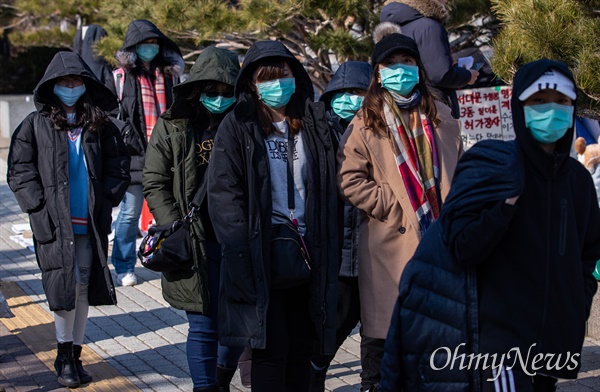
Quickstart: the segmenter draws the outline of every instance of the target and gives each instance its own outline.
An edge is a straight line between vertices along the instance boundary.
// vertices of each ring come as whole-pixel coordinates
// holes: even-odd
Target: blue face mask
[[[148,43],[144,43],[136,45],[136,53],[141,60],[145,62],[151,62],[155,58],[159,51],[160,47],[158,44]]]
[[[209,97],[203,92],[200,97],[200,101],[206,108],[210,112],[215,114],[219,114],[225,111],[235,103],[236,99],[235,97],[229,97],[229,98],[219,95],[215,97]]]
[[[85,84],[72,88],[55,84],[54,89],[54,94],[60,99],[62,103],[68,107],[74,106],[77,101],[86,91]]]
[[[344,120],[350,122],[357,112],[361,106],[364,99],[364,97],[347,93],[337,92],[339,93],[334,94],[330,104],[332,109],[335,114]]]
[[[534,139],[543,144],[547,144],[554,143],[565,135],[567,131],[573,124],[574,107],[555,103],[547,103],[538,105],[524,106],[525,125],[529,128]]]
[[[295,78],[282,78],[256,84],[258,90],[259,98],[268,106],[272,108],[277,109],[287,105],[295,91]]]
[[[390,91],[404,96],[408,96],[419,82],[419,73],[418,75],[419,68],[416,66],[404,64],[394,64],[389,66],[380,68],[380,74],[382,87]]]

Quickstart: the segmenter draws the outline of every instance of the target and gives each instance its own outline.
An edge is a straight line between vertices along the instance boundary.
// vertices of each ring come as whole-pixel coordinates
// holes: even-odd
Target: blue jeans
[[[228,347],[220,345],[218,341],[218,300],[221,252],[220,245],[214,241],[207,241],[206,246],[208,266],[209,304],[209,313],[205,315],[197,312],[186,312],[188,318],[189,328],[186,349],[189,368],[194,388],[211,386],[216,384],[216,371],[217,365],[226,368],[236,368],[244,347]]]
[[[112,261],[116,274],[121,274],[134,271],[136,260],[136,241],[139,230],[138,226],[144,199],[142,185],[130,185],[124,197],[119,206],[120,210],[117,218],[115,222],[115,234],[113,242]]]

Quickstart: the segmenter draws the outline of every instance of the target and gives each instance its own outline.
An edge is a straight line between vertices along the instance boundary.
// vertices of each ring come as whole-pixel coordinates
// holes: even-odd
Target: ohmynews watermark
[[[566,367],[569,370],[575,370],[579,364],[580,353],[571,354],[570,352],[556,354],[550,353],[538,353],[531,357],[532,351],[536,344],[532,344],[529,348],[526,356],[524,357],[519,348],[513,348],[506,353],[500,355],[496,354],[473,354],[459,353],[459,349],[467,344],[462,342],[453,351],[448,347],[441,347],[436,349],[430,356],[430,365],[433,370],[443,370],[449,367],[450,370],[454,370],[455,366],[460,370],[486,370],[490,368],[514,368],[518,363],[526,375],[533,377],[539,370],[560,370]],[[445,352],[447,356],[446,363],[442,366],[437,366],[434,362],[434,358],[438,352],[440,353]],[[488,378],[487,381],[494,381],[500,376],[499,371],[494,378]]]

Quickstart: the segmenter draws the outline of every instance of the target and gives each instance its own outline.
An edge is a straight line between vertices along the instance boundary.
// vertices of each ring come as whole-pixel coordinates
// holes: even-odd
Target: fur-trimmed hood
[[[431,18],[445,24],[449,19],[449,15],[448,11],[443,3],[437,0],[387,0],[381,12],[380,17],[381,22],[389,21],[402,25],[423,17]]]
[[[165,74],[173,76],[181,76],[185,68],[185,64],[180,50],[177,44],[161,32],[154,24],[147,20],[134,20],[129,24],[122,47],[117,52],[115,56],[120,66],[127,70],[137,67],[137,55],[135,49],[136,45],[148,39],[157,39],[160,45],[160,49],[159,53],[153,62],[162,65],[164,70]]]

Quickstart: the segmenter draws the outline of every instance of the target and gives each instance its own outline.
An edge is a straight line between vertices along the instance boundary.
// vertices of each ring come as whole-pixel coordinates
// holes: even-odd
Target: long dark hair
[[[383,114],[384,96],[390,93],[383,88],[378,80],[380,65],[379,63],[374,66],[373,76],[363,102],[362,111],[363,113],[365,126],[375,133],[384,136],[387,132],[387,126]],[[434,102],[434,98],[427,85],[427,76],[422,63],[419,59],[415,59],[419,70],[419,82],[418,87],[421,93],[421,100],[419,104],[420,111],[433,123],[437,125],[440,121],[437,117],[437,109]]]
[[[257,65],[247,74],[252,75],[258,69],[257,79],[262,80],[271,80],[285,77],[284,68],[287,61],[283,58],[266,58],[266,59],[258,61]],[[270,135],[274,130],[272,114],[268,108],[259,98],[253,85],[252,77],[248,77],[244,82],[246,91],[251,91],[257,105],[257,117],[259,125],[263,131],[264,136]],[[304,102],[302,102],[299,94],[294,93],[286,106],[285,114],[287,119],[290,131],[294,135],[299,133],[301,128],[301,119],[303,116],[304,106]]]
[[[58,97],[54,96],[51,104],[46,104],[41,112],[49,118],[54,129],[61,130],[70,130],[76,128],[85,126],[86,130],[91,132],[100,133],[103,129],[110,121],[107,113],[98,107],[94,105],[87,91],[76,103],[76,119],[74,125],[68,122],[66,113]]]

